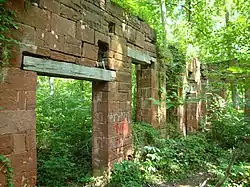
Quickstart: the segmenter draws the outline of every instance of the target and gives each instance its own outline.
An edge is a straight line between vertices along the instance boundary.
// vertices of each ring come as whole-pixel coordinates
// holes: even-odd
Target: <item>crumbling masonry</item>
[[[12,50],[12,57],[8,65],[1,68],[0,93],[0,153],[8,157],[14,170],[14,183],[15,187],[27,185],[35,187],[36,181],[36,80],[39,74],[91,80],[93,84],[93,144],[92,157],[93,175],[99,175],[103,171],[111,167],[113,163],[127,158],[132,149],[131,130],[132,113],[131,102],[131,63],[137,63],[137,120],[147,122],[159,128],[164,123],[164,115],[159,115],[159,107],[151,103],[148,98],[158,99],[158,90],[159,86],[158,75],[157,51],[155,43],[155,33],[148,25],[134,17],[126,14],[123,9],[112,3],[104,0],[42,0],[36,1],[12,0],[5,6],[16,11],[19,29],[12,32],[13,36],[22,42],[22,45]],[[4,186],[5,178],[4,174],[0,172],[0,186]],[[99,72],[99,77],[94,75],[86,76],[85,72]],[[58,68],[49,68],[59,62],[63,65]],[[78,74],[74,74],[73,67],[78,70]],[[106,79],[100,79],[106,75]]]

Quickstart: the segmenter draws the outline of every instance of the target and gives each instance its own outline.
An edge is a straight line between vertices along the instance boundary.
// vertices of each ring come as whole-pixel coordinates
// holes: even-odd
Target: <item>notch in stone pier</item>
[[[113,33],[114,35],[115,31],[115,23],[111,22],[109,22],[108,29],[109,29],[109,33]]]
[[[106,69],[105,66],[105,65],[107,61],[107,53],[109,49],[109,47],[108,43],[103,42],[99,40],[98,43],[99,50],[98,51],[98,67],[102,67],[101,66],[105,69]]]

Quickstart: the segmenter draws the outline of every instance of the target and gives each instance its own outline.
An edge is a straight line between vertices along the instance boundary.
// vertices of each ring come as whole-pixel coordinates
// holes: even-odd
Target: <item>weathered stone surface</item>
[[[40,7],[33,6],[29,6],[28,9],[28,11],[24,11],[24,13],[17,19],[21,20],[19,21],[27,25],[29,25],[33,27],[45,30],[50,30],[51,28],[51,15],[49,11],[38,8]]]
[[[142,33],[138,31],[137,31],[136,35],[136,39],[135,44],[140,47],[143,48],[144,48],[144,47],[145,43],[144,45],[145,41],[145,37],[144,33]]]
[[[64,44],[65,40],[63,35],[61,34],[59,34],[54,31],[48,32],[43,30],[37,29],[36,34],[36,38],[35,45],[39,47],[53,49],[51,50],[63,51],[64,49]]]
[[[107,5],[107,11],[116,17],[119,17],[121,20],[124,16],[124,10],[119,6],[111,1],[109,1]]]
[[[140,22],[136,17],[129,15],[127,19],[128,23],[128,25],[129,25],[136,29],[136,30],[140,30],[141,26]]]
[[[25,24],[18,23],[18,29],[16,30],[13,29],[13,37],[18,40],[22,42],[23,43],[34,44],[35,38],[35,28],[28,25],[23,25]]]
[[[87,42],[93,44],[94,44],[95,39],[93,38],[95,37],[94,30],[88,26],[79,22],[77,22],[76,31],[76,38],[79,40],[83,40],[81,41]]]
[[[41,47],[37,47],[36,52],[36,54],[44,57],[50,57],[51,53],[51,50],[47,48]]]
[[[136,30],[130,26],[128,26],[126,32],[126,37],[129,42],[134,43],[136,40]]]
[[[137,61],[142,64],[151,64],[152,62],[156,62],[156,59],[148,55],[148,53],[143,52],[139,50],[134,49],[129,47],[127,47],[127,52],[128,56],[132,58],[133,60]]]
[[[128,58],[124,55],[113,51],[109,50],[107,54],[107,58],[112,58],[116,60],[122,61],[126,61],[127,59]]]
[[[4,79],[4,82],[0,85],[2,88],[0,89],[13,89],[21,91],[29,90],[31,91],[35,91],[36,89],[36,73],[27,71],[23,71],[17,68],[6,68],[6,72],[5,70],[6,75]]]
[[[11,135],[1,135],[0,138],[0,153],[6,155],[10,154],[12,153],[14,149],[13,136]]]
[[[4,111],[0,112],[0,117],[1,121],[0,128],[0,134],[4,134],[13,133],[23,132],[27,130],[34,129],[35,129],[36,119],[35,111]]]
[[[142,22],[141,23],[141,30],[144,34],[145,32],[146,40],[148,40],[150,42],[154,41],[153,42],[156,40],[156,35],[153,29],[149,27],[146,23]]]
[[[89,11],[87,11],[83,19],[83,23],[87,24],[89,27],[100,32],[104,33],[108,33],[108,22],[107,22],[104,20],[102,15],[100,15],[93,13]]]
[[[36,104],[36,92],[34,91],[25,91],[25,98],[26,110],[35,110]]]
[[[52,51],[50,57],[51,59],[55,60],[68,62],[75,63],[76,61],[76,57],[71,55],[66,55],[66,54],[54,51]]]
[[[36,130],[27,130],[26,132],[25,141],[25,145],[26,151],[31,151],[36,149]]]
[[[48,10],[54,13],[59,14],[60,12],[60,3],[58,1],[54,0],[49,0],[51,1],[45,0],[40,0],[39,2],[39,6],[44,9]]]
[[[157,53],[156,45],[149,42],[144,42],[144,46],[145,50],[153,53]]]
[[[34,151],[21,153],[19,154],[14,154],[10,156],[11,166],[16,169],[14,169],[14,176],[15,174],[17,175],[23,172],[29,171],[35,169],[36,169],[36,154],[35,149]]]
[[[59,34],[67,35],[73,37],[75,37],[76,31],[76,24],[75,22],[59,16],[59,15],[52,13],[52,21],[51,25],[52,25],[51,29],[52,33],[54,30],[55,35],[61,35]]]
[[[77,64],[89,67],[96,67],[97,65],[97,61],[92,60],[87,58],[79,58],[78,60],[77,58],[76,64]]]
[[[108,58],[106,64],[107,68],[109,69],[118,71],[119,70],[123,67],[123,62],[112,58]]]
[[[81,11],[83,7],[82,4],[82,2],[85,2],[81,0],[60,0],[60,4],[61,3],[67,6],[72,8],[73,9],[77,11]]]
[[[19,134],[15,134],[13,135],[14,141],[14,153],[17,154],[22,153],[26,151],[25,144],[25,139],[26,135],[23,133]]]
[[[1,106],[0,110],[16,110],[17,108],[17,91],[12,89],[1,89],[0,92],[0,106]]]
[[[157,96],[157,74],[153,71],[157,66],[156,59],[155,36],[153,30],[133,16],[125,16],[123,9],[111,2],[103,0],[41,0],[37,3],[29,4],[24,8],[24,0],[10,0],[7,5],[17,12],[17,22],[21,24],[19,31],[15,35],[24,45],[13,50],[13,57],[7,67],[1,68],[4,76],[1,76],[0,89],[0,136],[0,153],[9,154],[15,174],[14,185],[18,187],[24,185],[22,181],[27,179],[29,186],[35,186],[36,180],[36,155],[35,116],[36,92],[36,73],[22,70],[23,54],[33,56],[65,62],[70,62],[65,64],[75,66],[99,67],[98,71],[104,71],[102,66],[97,65],[99,47],[98,40],[108,44],[108,50],[105,68],[113,71],[104,70],[117,74],[117,78],[111,82],[104,82],[109,80],[93,82],[93,116],[93,160],[93,169],[97,174],[111,167],[114,162],[126,159],[131,152],[131,124],[132,118],[131,63],[146,61],[155,65],[142,65],[138,75],[138,97],[144,98]],[[137,106],[138,119],[151,123],[155,126],[157,110],[152,106],[151,102],[138,99]],[[108,32],[111,25],[115,27],[114,31]],[[56,70],[62,69],[62,63]],[[129,51],[127,47],[134,49]]]
[[[83,48],[82,51],[83,49],[82,56],[82,57],[87,58],[92,60],[97,61],[98,55],[98,48],[97,46],[86,43],[83,44]]]
[[[95,45],[98,46],[98,41],[100,41],[108,44],[109,47],[110,45],[110,36],[108,35],[106,35],[102,33],[95,31]]]
[[[78,21],[82,19],[82,14],[74,9],[69,7],[62,4],[61,3],[60,16],[61,16],[74,21]]]
[[[111,45],[110,49],[113,51],[126,55],[127,54],[126,47],[126,42],[124,38],[116,36],[112,36],[114,37],[111,37]]]
[[[82,41],[76,39],[72,37],[66,36],[65,39],[64,52],[70,54],[77,56],[81,56],[81,49]]]

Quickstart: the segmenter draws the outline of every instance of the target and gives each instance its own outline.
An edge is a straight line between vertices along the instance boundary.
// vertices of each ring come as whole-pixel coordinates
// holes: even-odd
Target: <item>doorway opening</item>
[[[135,122],[137,121],[137,116],[136,118],[137,114],[137,83],[138,85],[137,76],[137,72],[138,64],[134,63],[132,63],[131,71],[132,79],[132,121]]]
[[[92,83],[88,81],[58,78],[43,76],[38,76],[37,83],[37,89],[36,93],[37,101],[36,111],[37,115],[37,125],[36,129],[37,145],[37,186],[71,186],[79,184],[83,185],[90,180],[92,172],[91,160],[92,152]]]

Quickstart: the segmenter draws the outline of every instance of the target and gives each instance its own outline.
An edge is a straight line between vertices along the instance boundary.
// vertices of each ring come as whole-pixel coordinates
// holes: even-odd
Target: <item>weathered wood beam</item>
[[[24,56],[23,63],[23,69],[26,70],[34,71],[44,75],[57,76],[73,78],[78,79],[94,80],[103,81],[113,81],[116,77],[116,72],[114,71],[106,70],[98,68],[87,67],[75,64],[58,61],[56,61],[48,59],[37,58],[28,56]]]
[[[135,49],[133,49],[129,47],[127,47],[127,55],[135,60],[139,63],[144,64],[151,64],[152,62],[156,62],[156,58],[152,57],[148,54]]]

